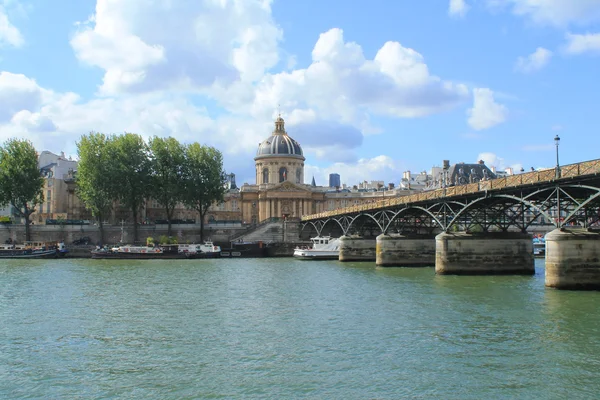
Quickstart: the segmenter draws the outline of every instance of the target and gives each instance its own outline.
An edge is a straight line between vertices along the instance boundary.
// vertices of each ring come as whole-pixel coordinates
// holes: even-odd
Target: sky
[[[271,134],[278,111],[285,120],[287,133],[302,145],[305,157],[305,180],[326,186],[329,173],[340,173],[342,182],[351,185],[367,179],[398,183],[404,171],[427,171],[448,159],[451,163],[484,160],[489,167],[521,169],[552,167],[556,164],[555,135],[560,136],[559,163],[565,164],[600,158],[600,0],[373,0],[369,1],[219,0],[0,0],[0,141],[13,137],[30,139],[38,150],[62,151],[76,158],[79,137],[92,131],[107,133],[135,132],[147,138],[172,136],[185,143],[196,142],[214,146],[224,153],[224,169],[237,175],[237,183],[255,183],[254,160],[258,144]]]

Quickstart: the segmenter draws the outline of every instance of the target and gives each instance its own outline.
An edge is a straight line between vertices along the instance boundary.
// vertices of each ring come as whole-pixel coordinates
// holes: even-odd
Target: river
[[[536,276],[436,276],[433,268],[375,268],[373,263],[341,263],[334,261],[301,261],[285,258],[277,259],[130,261],[77,259],[71,260],[2,260],[0,267],[0,399],[238,399],[242,398],[381,399],[476,399],[499,398],[538,399],[585,399],[598,397],[600,388],[600,293],[560,291],[544,288],[543,260],[536,260]]]

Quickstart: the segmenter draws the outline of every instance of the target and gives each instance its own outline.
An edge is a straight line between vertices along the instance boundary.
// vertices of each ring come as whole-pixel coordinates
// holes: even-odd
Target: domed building
[[[286,132],[284,119],[279,115],[275,122],[275,128],[271,135],[259,144],[255,158],[256,184],[244,184],[240,190],[242,206],[242,218],[244,222],[256,223],[272,218],[298,218],[302,215],[321,211],[325,193],[328,188],[304,184],[304,157],[301,145]]]
[[[304,181],[304,163],[305,159],[300,144],[289,136],[285,130],[284,125],[284,120],[279,116],[275,123],[275,129],[272,135],[259,144],[256,157],[254,159],[256,163],[256,180],[257,184],[281,183],[287,181],[301,185]]]
[[[244,183],[239,189],[231,190],[226,194],[224,202],[209,211],[216,220],[238,219],[245,223],[258,223],[274,218],[294,219],[306,215],[380,200],[386,195],[392,195],[392,191],[384,192],[373,190],[349,189],[345,187],[337,188],[316,185],[313,177],[311,184],[305,184],[304,165],[305,158],[300,143],[291,137],[285,129],[285,120],[279,115],[275,122],[274,130],[266,139],[259,143],[255,158],[255,184]]]

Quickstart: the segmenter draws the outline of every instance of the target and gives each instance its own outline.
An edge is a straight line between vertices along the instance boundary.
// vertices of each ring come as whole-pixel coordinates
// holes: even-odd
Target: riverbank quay
[[[101,243],[100,231],[97,225],[34,225],[30,226],[31,236],[30,241],[57,242],[63,241],[69,248],[73,247],[73,243],[83,238],[89,238],[88,244],[96,245]],[[228,243],[230,238],[249,230],[247,225],[217,226],[205,225],[202,241],[200,235],[200,224],[173,224],[172,229],[172,235],[181,243],[200,243],[204,240],[211,240],[216,243]],[[134,243],[133,225],[129,224],[121,225],[107,225],[103,226],[104,234],[104,243]],[[25,241],[25,226],[21,224],[1,224],[0,229],[0,243],[4,243],[9,239],[14,243],[21,243]],[[138,225],[138,244],[146,244],[146,238],[151,237],[157,240],[160,236],[167,236],[168,228],[166,224],[153,224],[151,225]]]
[[[265,248],[264,257],[293,257],[294,249],[299,246],[307,245],[307,242],[296,242],[292,243],[275,243],[265,244]],[[91,258],[92,256],[91,251],[97,247],[93,245],[73,245],[67,248],[69,251],[66,255],[67,258]],[[215,243],[216,245],[220,245],[223,250],[228,248],[230,244],[228,243]]]

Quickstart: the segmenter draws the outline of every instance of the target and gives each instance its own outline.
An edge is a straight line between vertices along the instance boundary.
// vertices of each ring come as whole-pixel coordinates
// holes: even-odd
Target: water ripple
[[[303,262],[288,259],[259,260],[206,260],[163,262],[122,262],[97,260],[6,262],[0,265],[0,398],[16,399],[111,398],[191,399],[269,398],[360,399],[434,398],[455,399],[512,398],[593,398],[600,390],[600,324],[599,293],[562,292],[544,288],[543,265],[538,264],[534,277],[467,277],[435,276],[432,268],[376,269],[371,263]]]

